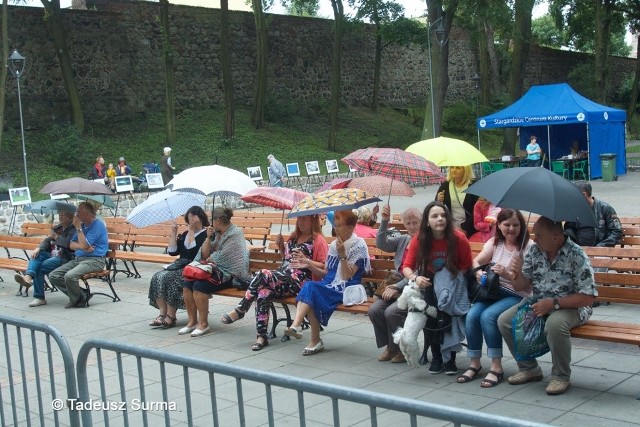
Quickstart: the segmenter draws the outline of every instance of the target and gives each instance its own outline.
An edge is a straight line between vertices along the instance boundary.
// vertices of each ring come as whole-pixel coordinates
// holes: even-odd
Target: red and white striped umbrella
[[[277,209],[291,209],[300,201],[309,195],[308,193],[285,187],[259,187],[249,191],[239,198],[242,200],[249,203],[254,203]]]
[[[377,175],[352,178],[337,178],[323,185],[316,193],[327,190],[335,189],[348,188],[360,189],[377,196],[388,195],[412,197],[416,192],[405,182]]]
[[[280,227],[280,232],[281,234],[284,220],[284,209],[291,209],[308,196],[308,193],[285,187],[258,187],[248,192],[239,198],[246,202],[259,204],[263,206],[272,207],[276,209],[283,209]]]
[[[409,153],[401,149],[389,148],[368,148],[358,150],[346,156],[341,160],[359,171],[374,175],[379,175],[408,183],[431,184],[444,181],[445,176],[437,165],[416,154]]]

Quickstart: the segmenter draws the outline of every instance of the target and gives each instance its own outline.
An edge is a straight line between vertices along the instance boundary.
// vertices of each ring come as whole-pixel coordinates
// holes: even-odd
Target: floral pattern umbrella
[[[445,181],[445,176],[438,166],[422,157],[405,151],[400,149],[390,148],[368,148],[358,150],[346,156],[341,160],[360,172],[363,172],[374,175],[379,175],[409,183],[424,184],[424,185]]]
[[[360,189],[340,189],[336,190],[329,190],[314,194],[309,195],[295,206],[288,215],[289,218],[294,217],[317,214],[332,211],[356,209],[355,208],[374,202],[382,201],[377,197]]]

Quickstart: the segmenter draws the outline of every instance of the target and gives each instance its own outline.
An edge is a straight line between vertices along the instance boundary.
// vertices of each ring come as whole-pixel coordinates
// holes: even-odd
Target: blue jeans
[[[32,277],[33,291],[33,297],[40,299],[44,299],[44,275],[49,273],[62,265],[63,261],[60,257],[51,257],[50,253],[45,251],[41,251],[35,259],[30,259],[27,267],[26,274]]]
[[[502,299],[492,302],[474,302],[466,316],[465,326],[468,349],[467,354],[469,358],[480,358],[482,354],[482,349],[483,335],[488,348],[487,355],[490,358],[500,358],[503,356],[502,343],[502,336],[497,325],[497,319],[502,313],[520,302],[522,298],[507,292],[501,289],[501,293]]]

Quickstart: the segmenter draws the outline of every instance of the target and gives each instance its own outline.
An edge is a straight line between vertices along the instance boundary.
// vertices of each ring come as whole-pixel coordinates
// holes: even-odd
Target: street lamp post
[[[27,163],[25,139],[24,128],[23,114],[21,101],[20,78],[24,72],[26,59],[15,49],[8,59],[8,63],[7,65],[12,75],[16,78],[17,84],[19,111],[21,134],[25,181],[25,186],[29,187],[28,180]]]
[[[438,19],[428,26],[428,42],[429,64],[430,94],[431,99],[432,137],[436,138],[435,129],[435,111],[432,68],[431,38],[430,35],[433,28],[435,27],[436,38],[439,45],[443,46],[447,43],[446,36],[446,31],[444,27],[443,20],[444,15],[438,18]],[[423,139],[426,139],[427,118],[425,113],[425,120],[423,128]]]
[[[479,93],[480,85],[479,85],[481,78],[476,72],[471,78],[471,80],[475,83],[476,101],[476,119],[478,119],[479,115]],[[477,129],[477,136],[478,150],[480,150],[480,136],[479,129]]]

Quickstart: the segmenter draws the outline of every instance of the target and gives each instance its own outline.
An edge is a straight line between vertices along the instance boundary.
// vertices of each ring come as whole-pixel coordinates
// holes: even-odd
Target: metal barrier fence
[[[102,412],[105,427],[112,421],[127,426],[185,423],[189,425],[240,426],[264,424],[265,418],[271,427],[279,423],[298,423],[301,427],[309,423],[329,423],[332,418],[334,426],[369,422],[371,426],[384,425],[408,425],[429,424],[429,418],[449,421],[457,426],[462,424],[482,426],[532,426],[540,424],[414,400],[303,379],[176,354],[98,339],[91,339],[84,344],[78,353],[77,368],[80,397],[72,406],[82,410],[83,426],[92,426],[92,411]],[[95,349],[96,377],[89,377],[88,363]],[[90,382],[100,391],[89,392]]]
[[[4,351],[0,355],[0,425],[29,426],[33,423],[43,425],[68,425],[75,427],[80,425],[79,412],[71,410],[65,411],[64,401],[77,397],[77,390],[73,356],[68,343],[59,331],[52,326],[38,322],[10,317],[0,314],[0,322],[2,326]],[[55,351],[52,338],[57,346],[59,353]],[[64,375],[64,381],[60,381],[61,371]]]

